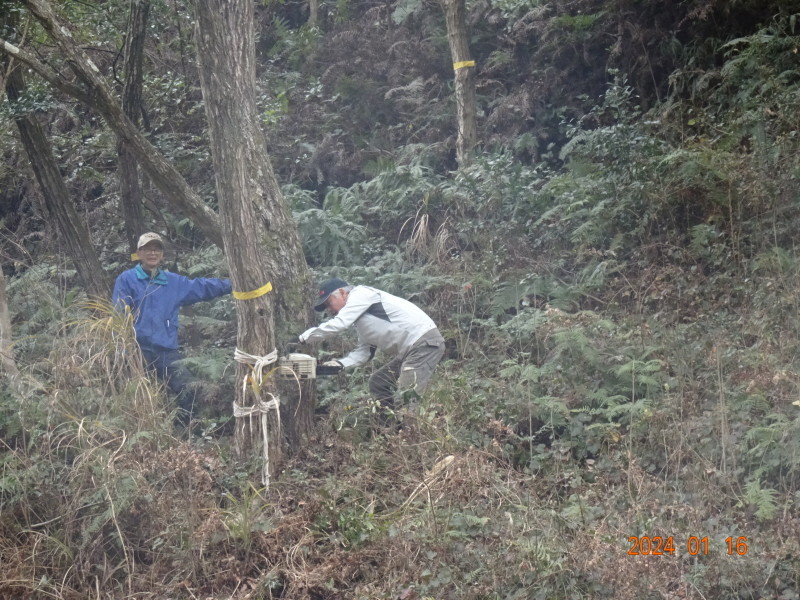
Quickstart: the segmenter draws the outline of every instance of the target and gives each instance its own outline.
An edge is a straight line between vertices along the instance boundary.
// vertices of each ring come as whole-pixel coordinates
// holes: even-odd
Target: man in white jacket
[[[427,389],[432,373],[444,354],[444,340],[433,320],[422,310],[407,300],[368,286],[351,286],[342,279],[330,279],[320,286],[314,309],[320,312],[327,309],[332,318],[315,327],[310,328],[297,337],[301,343],[322,340],[340,333],[352,326],[356,327],[358,346],[344,357],[323,364],[343,368],[360,366],[372,359],[377,349],[392,355],[392,359],[369,378],[370,393],[385,406],[392,406],[395,391],[412,390],[420,395]]]

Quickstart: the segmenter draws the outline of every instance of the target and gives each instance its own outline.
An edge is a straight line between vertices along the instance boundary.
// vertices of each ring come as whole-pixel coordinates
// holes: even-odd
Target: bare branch
[[[1,38],[0,39],[0,49],[9,56],[30,68],[54,87],[84,103],[88,103],[90,98],[89,96],[82,88],[64,80],[57,72],[28,52]]]
[[[48,2],[41,0],[24,0],[25,5],[38,21],[64,54],[66,62],[78,77],[105,95],[111,93],[98,68],[95,64],[77,43],[68,28],[64,25],[58,22],[51,6]]]

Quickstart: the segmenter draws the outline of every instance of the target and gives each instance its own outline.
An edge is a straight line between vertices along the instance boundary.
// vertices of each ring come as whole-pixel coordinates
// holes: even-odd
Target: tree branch
[[[81,102],[89,103],[90,97],[81,87],[72,84],[66,81],[55,71],[47,65],[38,60],[35,56],[3,39],[0,37],[0,49],[12,58],[29,67],[54,87],[59,90],[73,97]]]
[[[58,21],[51,5],[47,0],[21,0],[54,41],[70,68],[87,89],[68,84],[69,88],[61,88],[58,80],[47,79],[61,89],[69,89],[77,93],[76,97],[103,116],[107,124],[130,149],[158,187],[176,207],[190,217],[196,226],[202,230],[211,241],[222,247],[222,239],[218,215],[192,190],[180,174],[146,138],[124,113],[121,104],[99,69],[77,43],[67,27]],[[22,50],[5,41],[2,49],[13,56],[19,57]],[[46,71],[52,77],[52,71],[46,67]]]

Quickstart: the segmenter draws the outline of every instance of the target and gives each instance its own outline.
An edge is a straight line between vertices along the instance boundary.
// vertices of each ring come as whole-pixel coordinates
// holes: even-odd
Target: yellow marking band
[[[241,300],[245,300],[254,299],[259,297],[269,292],[273,289],[270,281],[267,284],[255,290],[247,292],[243,292],[233,291],[233,295],[236,299]]]
[[[463,68],[470,67],[474,67],[476,64],[474,60],[468,60],[470,61],[465,61],[457,62],[453,64],[454,71],[456,71]]]
[[[131,256],[131,260],[133,261],[137,261],[139,260],[139,256],[138,253],[132,253]]]

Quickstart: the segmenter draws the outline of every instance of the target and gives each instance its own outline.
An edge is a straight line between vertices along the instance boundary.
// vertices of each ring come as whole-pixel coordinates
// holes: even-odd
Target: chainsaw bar
[[[316,374],[319,376],[328,376],[337,374],[342,371],[342,367],[335,366],[331,366],[317,365],[316,370]]]

